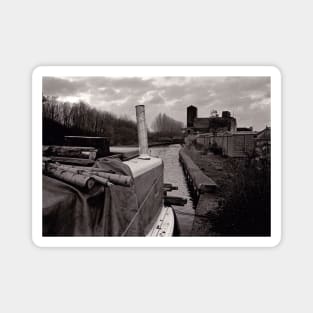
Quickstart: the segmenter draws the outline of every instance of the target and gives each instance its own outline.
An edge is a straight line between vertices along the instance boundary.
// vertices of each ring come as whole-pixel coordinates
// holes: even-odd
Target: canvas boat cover
[[[79,189],[62,181],[43,175],[43,236],[145,236],[150,230],[161,210],[163,203],[163,162],[160,165],[146,171],[134,179],[134,183],[129,187],[117,185],[105,186],[97,184],[89,191]],[[97,161],[94,166],[117,174],[133,176],[129,166],[119,160],[107,158],[102,158]]]

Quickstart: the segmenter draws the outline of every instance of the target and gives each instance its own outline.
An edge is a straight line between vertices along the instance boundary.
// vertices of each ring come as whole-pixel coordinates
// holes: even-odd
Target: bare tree
[[[57,101],[57,97],[42,96],[43,112],[43,117],[44,121],[43,126],[43,131],[49,138],[49,142],[53,142],[53,138],[56,137],[56,133],[58,133],[58,143],[63,135],[77,135],[100,136],[106,136],[111,137],[111,142],[114,144],[135,144],[137,141],[137,130],[136,123],[128,118],[124,117],[119,118],[109,112],[101,111],[91,107],[86,103],[82,101],[73,104]]]
[[[181,130],[183,126],[183,123],[172,118],[163,113],[159,113],[155,119],[152,124],[152,128],[153,130],[161,135],[170,136],[178,135],[181,134]]]

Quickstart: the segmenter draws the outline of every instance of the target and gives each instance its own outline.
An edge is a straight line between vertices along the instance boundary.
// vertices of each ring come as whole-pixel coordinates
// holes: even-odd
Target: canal
[[[187,199],[187,204],[183,206],[173,206],[177,217],[180,236],[190,236],[192,228],[194,217],[194,210],[193,203],[187,184],[183,170],[179,161],[179,151],[182,145],[176,144],[165,146],[158,146],[149,148],[151,156],[159,157],[163,160],[164,164],[164,183],[170,183],[173,185],[178,187],[178,190],[174,190],[168,193],[168,195],[182,197]]]

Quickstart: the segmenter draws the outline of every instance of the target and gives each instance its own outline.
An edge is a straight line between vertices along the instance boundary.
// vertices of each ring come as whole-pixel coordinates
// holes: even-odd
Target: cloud
[[[152,96],[149,100],[142,102],[147,105],[152,104],[150,105],[155,104],[163,104],[165,103],[165,99],[160,95],[161,94],[157,92],[153,92],[152,95]]]
[[[87,81],[79,81],[81,80],[73,81],[69,80],[71,79],[64,78],[48,77],[44,77],[43,80],[43,93],[48,95],[67,96],[75,96],[80,93],[88,91],[88,88]]]
[[[109,111],[117,115],[126,115],[135,120],[135,111],[134,106],[138,104],[145,104],[148,124],[151,124],[156,115],[161,112],[185,123],[186,119],[186,107],[191,104],[197,106],[199,116],[209,116],[213,108],[218,111],[229,110],[236,116],[238,126],[253,126],[257,129],[261,129],[270,124],[270,106],[271,102],[270,77],[113,77],[43,77],[43,94],[56,96],[62,99],[83,99],[88,101],[90,105],[99,109]]]

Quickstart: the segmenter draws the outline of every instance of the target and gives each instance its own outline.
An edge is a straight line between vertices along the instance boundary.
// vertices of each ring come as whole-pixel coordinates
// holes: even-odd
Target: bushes
[[[220,186],[223,192],[224,200],[217,218],[215,226],[215,231],[222,235],[229,236],[233,235],[240,236],[270,236],[270,219],[271,207],[270,164],[268,163],[256,166],[255,162],[251,159],[245,160],[232,160],[232,174],[229,178],[229,182],[225,182],[224,186]]]
[[[221,147],[218,146],[216,142],[214,142],[211,146],[211,148],[210,148],[213,153],[216,154],[221,155],[223,151]]]

